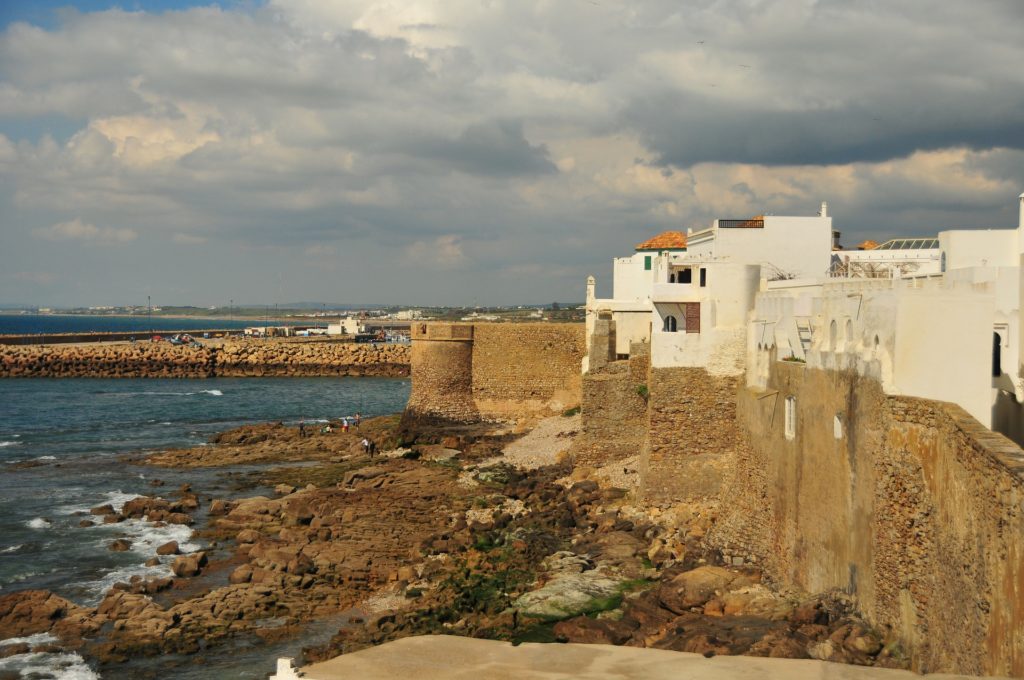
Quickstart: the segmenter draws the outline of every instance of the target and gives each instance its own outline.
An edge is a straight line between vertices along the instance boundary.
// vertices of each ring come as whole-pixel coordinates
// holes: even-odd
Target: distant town
[[[379,321],[411,321],[415,320],[517,322],[540,321],[571,322],[585,320],[585,305],[581,302],[564,303],[555,302],[543,305],[530,305],[483,307],[417,307],[385,306],[374,308],[304,303],[300,305],[235,305],[202,307],[196,306],[150,306],[144,305],[122,306],[56,307],[6,307],[1,313],[24,315],[133,316],[245,319],[282,322],[309,323],[334,321],[340,318]]]

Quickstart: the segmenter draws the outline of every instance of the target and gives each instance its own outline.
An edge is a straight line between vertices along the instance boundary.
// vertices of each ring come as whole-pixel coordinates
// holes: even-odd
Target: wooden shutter
[[[700,333],[700,303],[685,303],[685,329],[687,333]]]

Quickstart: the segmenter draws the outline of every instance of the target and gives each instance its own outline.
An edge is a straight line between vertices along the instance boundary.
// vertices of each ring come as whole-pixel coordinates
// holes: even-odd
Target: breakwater
[[[408,345],[375,345],[316,340],[306,341],[265,339],[261,340],[228,340],[201,346],[177,346],[162,342],[44,345],[0,345],[0,377],[184,378],[291,376],[313,377],[322,376],[404,376],[409,374],[410,351]]]

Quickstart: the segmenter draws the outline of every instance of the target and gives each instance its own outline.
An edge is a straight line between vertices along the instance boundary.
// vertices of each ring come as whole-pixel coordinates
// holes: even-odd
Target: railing
[[[718,228],[764,228],[764,219],[747,219],[743,220],[727,219],[718,219]]]

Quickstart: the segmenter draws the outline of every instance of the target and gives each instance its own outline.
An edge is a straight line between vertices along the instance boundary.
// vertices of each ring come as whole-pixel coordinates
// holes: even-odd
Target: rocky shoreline
[[[83,525],[141,516],[157,522],[194,523],[205,550],[180,556],[177,545],[161,545],[153,559],[169,566],[168,576],[116,584],[96,607],[82,607],[46,591],[23,591],[0,596],[0,639],[49,633],[52,637],[35,648],[78,652],[107,672],[131,657],[195,653],[253,635],[267,642],[301,636],[305,623],[360,609],[329,643],[304,650],[309,662],[412,635],[436,632],[515,641],[592,642],[703,653],[807,658],[892,667],[908,665],[897,646],[857,618],[841,592],[814,596],[772,588],[754,566],[730,567],[703,547],[702,538],[714,517],[700,509],[674,514],[671,523],[631,503],[629,490],[571,476],[571,469],[554,448],[520,468],[509,464],[501,453],[523,433],[500,426],[400,433],[397,417],[367,420],[360,431],[299,434],[296,428],[275,424],[242,427],[219,435],[208,446],[151,455],[149,465],[178,467],[247,466],[239,485],[273,487],[275,494],[236,499],[198,497],[187,485],[164,497],[152,496],[94,509]],[[370,459],[359,444],[368,435],[386,452]],[[5,646],[0,655],[29,651]]]
[[[275,339],[243,340],[230,339],[209,341],[201,346],[177,346],[164,342],[128,342],[55,345],[0,345],[0,379],[4,377],[174,378],[247,377],[291,376],[300,377],[335,376],[408,376],[410,368],[410,349],[408,345],[364,344],[316,339]]]

